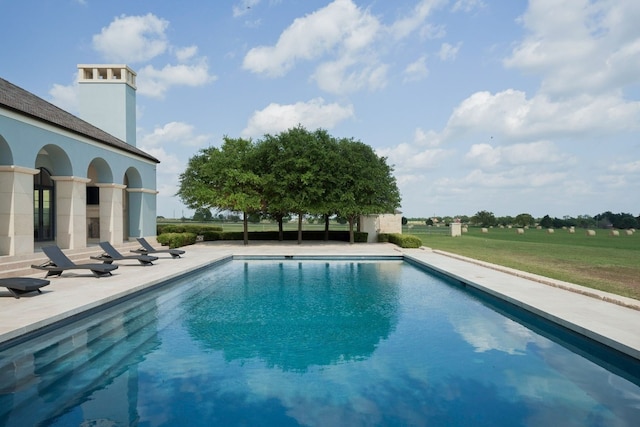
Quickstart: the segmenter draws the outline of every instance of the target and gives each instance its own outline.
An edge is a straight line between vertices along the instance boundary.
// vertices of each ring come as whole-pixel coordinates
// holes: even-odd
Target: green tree
[[[187,168],[180,176],[180,186],[177,194],[188,207],[194,209],[204,208],[234,211],[243,213],[244,232],[244,244],[248,245],[248,231],[247,214],[259,211],[262,205],[262,179],[253,171],[255,151],[255,146],[250,140],[229,138],[225,136],[221,148],[211,147],[203,149],[197,154],[190,158]]]
[[[483,210],[484,211],[478,211],[471,219],[472,223],[478,224],[484,227],[488,227],[492,226],[496,224],[496,220],[495,215],[491,212]]]
[[[210,209],[206,208],[197,208],[194,213],[193,217],[193,221],[202,222],[211,221],[213,218],[212,214]]]
[[[534,224],[534,220],[532,216],[530,214],[526,213],[520,213],[522,214],[518,214],[515,218],[515,224],[518,225],[522,227],[529,226]]]
[[[549,228],[553,227],[553,221],[550,217],[549,215],[545,215],[540,221],[539,224],[540,226],[545,228]]]
[[[264,184],[263,191],[266,212],[273,217],[279,219],[279,225],[286,214],[293,213],[298,217],[298,244],[302,242],[302,219],[306,213],[319,213],[321,200],[324,194],[324,187],[318,184],[319,177],[323,174],[322,168],[326,167],[323,148],[317,136],[303,127],[299,126],[283,132],[275,136],[265,135],[264,139],[258,143],[258,161]]]
[[[359,141],[344,139],[338,140],[336,162],[333,166],[336,175],[340,179],[336,182],[337,187],[334,193],[337,198],[335,202],[341,216],[347,219],[349,225],[350,243],[354,243],[354,223],[360,215],[372,214],[391,213],[400,206],[401,197],[392,173],[393,169],[386,162],[386,157],[378,157],[371,147]]]

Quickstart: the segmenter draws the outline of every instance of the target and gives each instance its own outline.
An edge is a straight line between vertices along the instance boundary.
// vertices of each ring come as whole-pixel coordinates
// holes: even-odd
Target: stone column
[[[86,225],[86,185],[91,179],[71,176],[55,176],[51,178],[55,181],[56,203],[55,202],[56,215],[56,241],[58,246],[63,249],[76,249],[86,247],[87,234]]]
[[[118,245],[123,243],[123,191],[126,187],[125,185],[110,183],[97,183],[96,186],[99,187],[99,204],[100,226],[100,241],[110,241],[114,245]]]
[[[39,170],[11,165],[0,165],[0,255],[8,255],[12,256],[24,254],[32,254],[34,250],[34,230],[33,219],[34,213],[33,190],[33,176],[39,173]]]

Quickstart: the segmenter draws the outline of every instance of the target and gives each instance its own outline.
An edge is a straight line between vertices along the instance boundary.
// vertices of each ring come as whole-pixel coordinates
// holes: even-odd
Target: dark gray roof
[[[38,120],[89,138],[97,142],[120,149],[160,164],[158,159],[102,130],[40,98],[33,94],[5,80],[0,77],[0,106],[28,116]]]

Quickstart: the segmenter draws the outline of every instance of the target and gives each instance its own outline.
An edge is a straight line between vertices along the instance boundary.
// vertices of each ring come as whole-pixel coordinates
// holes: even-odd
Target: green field
[[[566,230],[558,229],[551,235],[545,230],[527,229],[523,235],[518,235],[515,229],[491,228],[487,234],[481,233],[481,228],[469,228],[461,237],[451,238],[447,227],[430,227],[417,224],[403,227],[403,233],[415,235],[421,239],[424,246],[445,251],[496,264],[633,298],[640,299],[640,231],[628,236],[622,230],[619,237],[611,237],[606,230],[596,230],[596,236],[588,237],[584,229],[576,229],[573,235]],[[277,223],[262,223],[250,225],[250,231],[264,231],[277,230]],[[225,231],[242,231],[242,222],[221,224]],[[304,224],[304,230],[324,230],[324,224]],[[332,222],[330,226],[331,230],[346,230],[347,226]],[[296,230],[297,225],[296,221],[285,224],[285,230]]]
[[[551,235],[545,230],[527,229],[523,235],[518,235],[515,229],[490,228],[488,234],[481,233],[481,228],[471,228],[460,237],[451,238],[446,227],[436,228],[416,225],[405,231],[421,238],[424,246],[445,251],[496,264],[625,296],[640,299],[640,231],[628,236],[622,230],[619,237],[610,236],[607,230],[596,230],[596,236],[587,236],[584,229],[576,229],[572,235],[566,230],[557,229]]]

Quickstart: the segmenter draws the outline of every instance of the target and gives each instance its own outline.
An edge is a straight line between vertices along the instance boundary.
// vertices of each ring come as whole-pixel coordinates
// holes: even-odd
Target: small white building
[[[377,242],[379,234],[402,234],[402,214],[399,210],[394,213],[371,215],[362,215],[359,219],[360,230],[359,231],[368,233],[367,243],[372,243]]]

